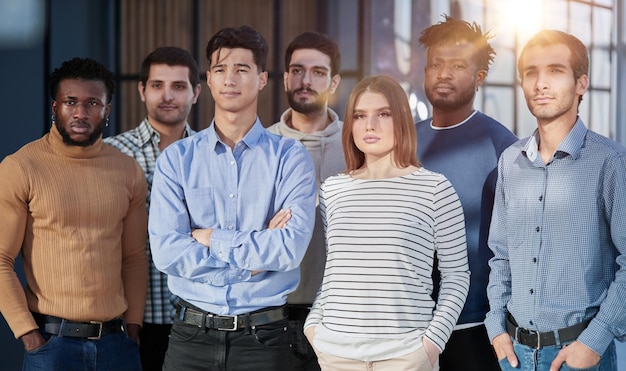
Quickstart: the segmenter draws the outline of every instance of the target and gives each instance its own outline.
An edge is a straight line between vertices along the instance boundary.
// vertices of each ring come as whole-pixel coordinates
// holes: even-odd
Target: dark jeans
[[[48,371],[95,371],[99,370],[110,371],[139,371],[141,368],[138,344],[124,333],[116,333],[104,336],[98,340],[91,340],[80,338],[60,337],[42,333],[47,342],[42,346],[32,351],[25,353],[23,371],[37,370]]]
[[[479,326],[454,331],[446,345],[444,352],[440,356],[440,371],[501,371],[494,351],[490,343],[485,326],[480,324]]]
[[[235,331],[209,330],[192,325],[186,324],[176,318],[173,324],[169,343],[164,362],[163,370],[174,370],[241,371],[246,370],[265,371],[293,371],[295,362],[294,354],[290,346],[290,335],[289,324],[287,319],[265,325]]]
[[[296,364],[292,371],[320,371],[320,367],[317,360],[317,357],[312,347],[306,338],[303,332],[304,320],[290,320],[289,323],[290,326],[292,347],[295,354]]]
[[[170,332],[172,326],[168,324],[159,324],[143,323],[139,338],[140,340],[140,350],[141,362],[143,371],[161,371],[166,352],[168,345]]]

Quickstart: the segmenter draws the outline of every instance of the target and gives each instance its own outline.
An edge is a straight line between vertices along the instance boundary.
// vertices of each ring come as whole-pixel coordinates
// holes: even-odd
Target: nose
[[[306,86],[310,86],[311,84],[311,72],[309,71],[304,71],[302,79],[302,84]]]
[[[229,69],[225,71],[224,81],[224,85],[227,86],[234,86],[235,84],[235,73],[237,73],[233,70]]]
[[[447,79],[451,78],[451,69],[450,67],[446,65],[442,65],[437,71],[437,77],[440,79]]]
[[[366,125],[365,127],[366,131],[374,131],[376,126],[378,122],[378,116],[376,115],[369,115],[366,121]]]
[[[75,118],[79,119],[83,119],[88,117],[89,115],[89,107],[86,105],[89,103],[77,103],[74,108],[73,115]]]
[[[170,101],[173,100],[172,88],[168,86],[164,89],[163,95],[163,99],[166,101]]]
[[[537,73],[537,78],[534,85],[534,90],[539,91],[547,89],[549,86],[548,80],[546,74],[542,72]]]

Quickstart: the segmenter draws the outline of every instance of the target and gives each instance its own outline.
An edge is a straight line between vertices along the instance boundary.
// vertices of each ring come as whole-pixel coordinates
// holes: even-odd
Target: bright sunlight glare
[[[492,2],[493,5],[497,7],[500,15],[497,33],[501,35],[507,33],[514,32],[519,42],[523,43],[541,29],[543,22],[543,9],[542,4],[544,0],[502,0]]]

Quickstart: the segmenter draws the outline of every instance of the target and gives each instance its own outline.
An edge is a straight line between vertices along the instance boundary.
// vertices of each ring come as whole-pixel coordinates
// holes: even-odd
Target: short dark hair
[[[52,100],[55,100],[58,93],[60,82],[67,79],[74,79],[100,81],[104,83],[107,95],[107,103],[110,103],[114,92],[114,74],[110,71],[102,64],[91,58],[82,58],[76,57],[63,63],[59,68],[54,69],[49,79],[49,90]]]
[[[159,47],[153,51],[143,60],[140,71],[139,78],[144,87],[147,83],[149,77],[151,66],[157,64],[164,64],[170,66],[180,66],[187,67],[189,71],[189,80],[193,89],[200,83],[199,70],[198,64],[189,52],[181,48],[172,46],[167,46],[163,47]]]
[[[268,52],[268,45],[260,32],[248,25],[244,25],[237,28],[231,27],[224,28],[217,32],[209,41],[206,48],[206,56],[210,65],[212,54],[222,48],[241,48],[249,50],[253,53],[254,61],[260,72],[266,71],[266,63]]]
[[[475,50],[474,59],[479,68],[488,71],[494,59],[496,53],[489,43],[489,39],[493,38],[489,31],[483,33],[481,27],[475,22],[471,23],[453,18],[444,14],[444,20],[423,30],[418,42],[427,48],[429,48],[435,45],[455,43],[461,40],[465,40],[474,45]]]
[[[574,74],[574,79],[576,80],[583,75],[588,75],[589,71],[589,58],[587,48],[579,39],[572,35],[558,30],[542,30],[535,34],[523,47],[518,60],[518,72],[522,77],[522,58],[527,50],[532,47],[539,46],[543,47],[558,44],[564,44],[571,52],[570,64]]]
[[[339,48],[337,43],[330,36],[317,32],[313,32],[305,32],[297,36],[288,46],[285,53],[285,71],[289,70],[292,55],[296,50],[303,49],[314,49],[326,55],[330,58],[331,66],[331,76],[333,76],[340,73],[341,59]]]

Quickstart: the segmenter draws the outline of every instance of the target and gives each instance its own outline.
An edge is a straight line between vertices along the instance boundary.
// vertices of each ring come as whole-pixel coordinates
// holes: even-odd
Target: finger
[[[563,353],[563,348],[557,355],[555,359],[553,361],[550,367],[550,371],[559,371],[566,359],[566,355],[564,351]]]

